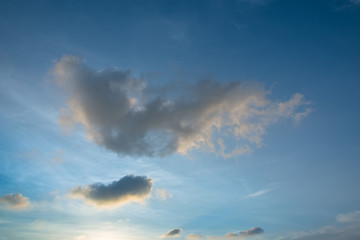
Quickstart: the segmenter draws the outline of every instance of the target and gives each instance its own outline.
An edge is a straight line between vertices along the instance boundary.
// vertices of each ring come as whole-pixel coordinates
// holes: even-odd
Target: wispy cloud
[[[354,211],[354,212],[343,214],[339,214],[336,218],[337,221],[343,223],[355,222],[359,222],[360,224],[360,211]]]
[[[96,71],[86,66],[82,60],[72,56],[65,56],[56,64],[54,73],[57,81],[67,93],[69,97],[66,108],[61,110],[60,122],[62,126],[70,127],[77,123],[84,126],[90,139],[102,146],[115,152],[130,155],[163,156],[174,153],[186,154],[193,149],[203,149],[229,157],[249,152],[252,147],[258,147],[262,145],[262,137],[266,132],[266,128],[280,119],[291,119],[296,122],[307,116],[311,111],[308,103],[301,94],[295,94],[287,101],[281,102],[268,99],[270,92],[265,89],[263,85],[257,82],[233,82],[223,83],[212,80],[199,81],[193,84],[178,86],[167,86],[149,87],[145,81],[131,76],[131,71],[122,71],[115,69],[108,69],[101,71]],[[225,141],[222,139],[231,136],[246,143],[225,152]]]
[[[342,225],[334,225],[326,226],[316,229],[308,231],[296,232],[278,238],[275,240],[340,240],[338,239],[347,240],[356,240],[360,239],[360,211],[356,211],[344,214],[340,214],[336,217],[336,221]]]
[[[24,196],[20,193],[16,194],[11,193],[11,194],[0,197],[0,207],[11,210],[23,210],[27,208],[30,204],[29,198]]]
[[[248,198],[252,198],[261,196],[266,194],[274,190],[270,188],[268,189],[263,189],[253,193],[249,194],[248,195],[244,197],[244,199]]]
[[[349,226],[343,227],[330,226],[326,226],[315,230],[304,232],[299,232],[288,235],[283,237],[277,238],[277,240],[340,240],[338,239],[345,240],[356,240],[360,239],[360,226],[358,225],[353,225]]]
[[[160,237],[162,238],[166,238],[179,237],[182,231],[182,229],[180,228],[176,228],[174,229],[173,229],[169,231],[165,234]]]
[[[193,234],[188,234],[186,237],[187,240],[200,240],[204,238],[204,236],[202,235],[195,234],[191,233]]]
[[[163,200],[165,200],[173,197],[173,194],[166,191],[168,190],[164,189],[157,189],[159,188],[155,189],[155,196],[153,197]]]
[[[346,1],[340,1],[340,5],[335,8],[336,11],[353,10],[359,7],[360,5],[360,0],[348,0]]]
[[[152,179],[141,176],[137,176],[129,175],[124,177],[117,181],[113,181],[111,184],[107,185],[100,183],[93,184],[83,187],[79,186],[72,189],[70,193],[74,197],[83,199],[88,202],[98,207],[114,207],[130,202],[137,202],[142,203],[150,196],[152,188]]]

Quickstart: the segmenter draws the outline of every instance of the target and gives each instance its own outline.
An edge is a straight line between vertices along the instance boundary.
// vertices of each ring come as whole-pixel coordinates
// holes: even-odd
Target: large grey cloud
[[[96,71],[88,67],[78,58],[71,56],[65,56],[56,64],[54,73],[58,82],[65,90],[69,97],[66,108],[61,110],[60,119],[61,125],[70,127],[77,123],[85,127],[88,137],[100,145],[115,152],[130,155],[162,156],[174,153],[186,154],[191,150],[199,148],[218,153],[225,157],[229,157],[251,151],[255,147],[262,145],[262,135],[266,133],[266,127],[282,118],[298,122],[312,111],[302,94],[294,94],[288,101],[271,101],[268,97],[270,92],[265,89],[263,85],[255,81],[246,83],[238,82],[221,83],[213,80],[204,80],[192,84],[176,86],[149,87],[145,81],[132,77],[130,71],[122,71],[115,69],[108,69],[101,71]],[[232,149],[227,148],[225,137],[233,136],[239,143]]]
[[[137,176],[129,175],[122,178],[117,181],[113,181],[111,184],[107,185],[100,183],[93,184],[83,187],[79,186],[72,189],[70,194],[74,197],[79,197],[92,204],[99,207],[111,207],[120,205],[129,202],[144,202],[144,200],[150,196],[153,184],[152,183],[152,179],[142,176]]]
[[[30,204],[29,198],[24,196],[21,193],[15,194],[12,193],[1,197],[0,198],[0,207],[7,209],[11,209],[20,210],[27,208]]]
[[[182,231],[182,229],[180,228],[176,228],[174,229],[173,229],[167,232],[166,234],[162,235],[162,238],[169,238],[176,237],[180,236],[180,235]]]

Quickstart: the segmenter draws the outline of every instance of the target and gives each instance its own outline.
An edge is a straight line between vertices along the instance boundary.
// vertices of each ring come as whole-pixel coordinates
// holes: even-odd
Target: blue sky
[[[360,2],[356,0],[305,1],[267,0],[239,0],[229,1],[0,1],[0,240],[36,239],[71,240],[127,239],[132,240],[162,239],[276,239],[306,240],[337,239],[353,240],[360,238],[359,143],[360,101]]]

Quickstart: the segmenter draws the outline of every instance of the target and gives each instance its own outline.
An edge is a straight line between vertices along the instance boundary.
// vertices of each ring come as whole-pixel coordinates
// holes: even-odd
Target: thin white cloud
[[[293,233],[289,235],[275,239],[278,240],[341,240],[359,240],[360,238],[360,226],[358,225],[351,225],[349,226],[342,227],[334,226],[327,226],[314,230],[310,231]]]
[[[201,149],[217,153],[225,157],[229,157],[250,152],[255,147],[262,146],[262,137],[266,132],[266,128],[282,119],[291,119],[296,122],[307,116],[311,111],[308,103],[301,94],[294,94],[288,101],[270,101],[269,92],[259,82],[237,82],[223,83],[212,80],[205,80],[190,84],[183,83],[179,86],[173,86],[149,87],[145,81],[131,76],[131,71],[122,71],[115,69],[107,69],[103,71],[96,71],[88,67],[78,58],[71,56],[65,56],[56,64],[54,73],[58,83],[67,93],[69,97],[66,108],[62,109],[59,121],[63,127],[69,127],[79,124],[85,127],[89,139],[110,150],[119,153],[128,155],[163,156],[174,153],[187,154],[190,150]],[[231,149],[227,148],[225,139],[231,137],[243,143]]]
[[[79,186],[72,189],[70,193],[72,197],[80,198],[98,207],[116,207],[129,202],[134,202],[143,203],[145,199],[149,198],[151,193],[152,187],[152,179],[141,176],[128,175],[122,178],[117,181],[113,181],[110,185],[105,185],[100,183],[88,185],[84,187]]]
[[[336,218],[337,221],[342,223],[359,222],[360,224],[360,211],[355,211],[350,213],[344,214],[339,214]]]
[[[161,189],[157,188],[156,190],[155,188],[155,196],[153,197],[163,200],[165,200],[173,197],[173,194],[166,191],[168,190],[164,189]]]
[[[315,111],[311,108],[306,108],[304,112],[296,113],[294,117],[294,121],[297,125],[299,123],[305,118],[312,112]]]
[[[308,231],[296,232],[278,238],[275,240],[340,240],[338,239],[345,240],[356,240],[360,239],[360,211],[356,211],[344,214],[340,214],[336,217],[336,221],[342,224],[338,225],[334,225],[326,226],[316,229]]]
[[[196,234],[191,233],[193,234],[188,234],[185,238],[188,240],[199,240],[204,239],[204,236]]]
[[[334,9],[337,11],[352,10],[355,8],[356,8],[360,6],[360,0],[349,0],[342,2],[340,1],[339,3],[340,5]]]
[[[264,189],[260,190],[256,192],[249,194],[248,195],[244,197],[244,199],[248,198],[252,198],[261,196],[266,194],[274,190],[272,189]]]
[[[12,193],[1,197],[0,198],[0,207],[11,210],[23,210],[27,208],[30,204],[29,198],[24,196],[21,193],[15,194]]]

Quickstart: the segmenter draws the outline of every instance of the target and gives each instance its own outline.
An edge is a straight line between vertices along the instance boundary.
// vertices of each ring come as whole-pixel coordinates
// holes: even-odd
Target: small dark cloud
[[[11,194],[0,197],[0,207],[4,208],[5,209],[9,209],[22,210],[28,207],[30,204],[29,198],[24,196],[20,193],[16,194],[11,193]]]
[[[225,235],[226,238],[243,239],[248,237],[258,235],[264,233],[264,230],[262,228],[258,227],[254,227],[248,230],[241,231],[237,233],[230,232]]]
[[[258,227],[254,227],[250,229],[245,231],[242,231],[238,234],[241,236],[249,236],[256,235],[264,233],[264,230],[262,228]]]
[[[99,183],[88,185],[84,187],[79,186],[72,189],[71,192],[71,196],[81,198],[90,203],[96,206],[101,207],[108,207],[117,206],[129,202],[144,202],[144,200],[150,196],[152,188],[152,179],[144,176],[137,176],[129,175],[122,178],[117,181],[113,181],[110,185],[106,185]]]
[[[171,230],[170,231],[163,235],[162,234],[162,238],[167,238],[176,237],[180,236],[180,235],[182,231],[182,229],[180,228],[176,228]]]

